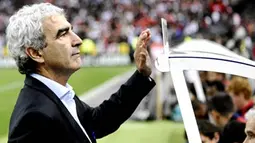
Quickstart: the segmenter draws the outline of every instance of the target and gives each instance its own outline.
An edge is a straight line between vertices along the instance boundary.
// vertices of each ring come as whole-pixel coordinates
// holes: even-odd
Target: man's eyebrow
[[[57,38],[64,32],[65,32],[69,31],[69,27],[67,27],[59,29],[56,35],[56,39]]]

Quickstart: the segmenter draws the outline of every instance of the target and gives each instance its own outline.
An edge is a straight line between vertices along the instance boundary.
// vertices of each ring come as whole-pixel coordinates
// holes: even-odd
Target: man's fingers
[[[151,38],[151,35],[150,30],[145,30],[140,34],[134,55],[136,65],[139,72],[147,76],[149,76],[151,73],[150,61],[150,57],[146,47],[148,43],[148,42]]]
[[[141,37],[141,40],[145,40],[151,36],[150,30],[148,29],[146,30],[141,33],[140,37],[141,35],[140,39]]]
[[[140,36],[140,40],[145,40],[147,38],[148,34],[147,32],[143,31]]]
[[[150,41],[151,36],[149,37],[145,38],[147,39],[141,40],[139,44],[137,44],[137,49],[146,49],[146,47],[148,43],[149,39]]]
[[[144,43],[145,41],[146,45],[149,40],[150,40],[151,34],[149,29],[146,30],[145,30],[140,34],[137,44],[137,48],[144,48],[139,46]]]
[[[151,33],[149,29],[145,32],[147,33],[147,37],[151,37]]]
[[[149,40],[151,39],[151,35],[150,31],[147,31],[147,34],[145,39],[144,40],[145,45],[147,45]]]
[[[137,48],[139,48],[142,43],[143,45],[143,43],[148,37],[147,38],[147,33],[144,32],[143,31],[139,37],[137,45]]]
[[[151,35],[145,39],[145,40],[146,45],[151,38]]]
[[[139,55],[139,67],[137,68],[143,68],[145,66],[146,62],[146,53],[145,52],[141,52]]]

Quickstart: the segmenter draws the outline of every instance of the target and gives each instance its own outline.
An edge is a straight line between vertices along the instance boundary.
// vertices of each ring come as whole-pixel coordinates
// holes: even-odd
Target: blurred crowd
[[[194,86],[191,84],[189,84],[189,88],[191,96],[192,104],[193,108],[197,121],[201,137],[204,142],[219,143],[243,143],[246,137],[245,130],[246,124],[249,119],[248,116],[250,111],[254,110],[254,80],[234,75],[230,75],[222,73],[201,71],[200,74],[201,79],[204,92],[206,97],[206,101],[202,102],[197,96]],[[255,128],[255,124],[250,124],[251,128]],[[250,138],[249,134],[246,135],[248,140]],[[255,114],[252,113],[253,119]]]
[[[255,17],[252,11],[253,2],[248,3],[248,0],[26,0],[22,1],[18,0],[0,0],[0,57],[9,57],[6,45],[5,32],[9,17],[19,8],[25,4],[40,2],[49,2],[57,5],[65,9],[67,18],[73,26],[73,30],[82,38],[83,42],[80,48],[82,55],[96,56],[106,54],[112,54],[129,55],[131,63],[133,60],[133,54],[138,36],[141,31],[148,28],[151,30],[151,44],[148,48],[151,53],[153,60],[156,56],[152,49],[159,49],[163,48],[162,42],[161,21],[161,17],[167,20],[169,34],[170,48],[184,41],[188,41],[197,38],[208,39],[216,42],[222,45],[236,53],[252,60],[255,58],[254,41],[255,43]],[[240,143],[244,140],[246,136],[244,132],[245,125],[247,121],[246,114],[254,105],[253,97],[254,93],[254,87],[252,81],[242,77],[230,76],[225,74],[212,72],[200,72],[200,76],[206,97],[206,102],[199,102],[193,85],[189,84],[193,108],[197,119],[200,132],[204,142],[210,140],[215,142],[228,143],[232,142]],[[163,113],[163,117],[177,121],[181,120],[178,104],[176,101],[171,101],[170,107],[165,105],[164,108],[170,108],[171,112],[167,111]],[[151,116],[150,113],[145,117],[148,119],[155,119],[155,116]],[[170,94],[175,94],[172,89]]]
[[[97,55],[109,53],[112,54],[119,54],[130,55],[132,63],[132,55],[135,49],[135,45],[137,37],[142,30],[149,28],[152,34],[151,45],[149,48],[162,48],[161,18],[165,18],[168,24],[169,38],[171,46],[178,44],[183,41],[192,38],[203,38],[212,40],[222,44],[228,48],[248,58],[253,58],[254,28],[254,23],[250,17],[243,17],[233,9],[238,0],[111,0],[109,1],[99,0],[26,0],[22,1],[16,0],[0,0],[0,57],[8,56],[8,52],[5,40],[5,29],[8,22],[8,18],[19,8],[25,4],[29,4],[39,2],[49,2],[57,5],[65,9],[67,18],[74,27],[74,31],[83,39],[83,43],[80,48],[83,55]]]

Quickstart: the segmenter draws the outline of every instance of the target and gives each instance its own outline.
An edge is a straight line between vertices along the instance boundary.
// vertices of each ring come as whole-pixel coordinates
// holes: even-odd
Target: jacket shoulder
[[[26,121],[31,118],[32,119],[39,117],[45,117],[41,119],[49,118],[53,118],[55,110],[53,109],[57,108],[55,104],[48,98],[44,94],[44,93],[39,91],[32,88],[30,88],[24,87],[20,92],[14,108],[11,116],[10,123],[10,130],[12,129],[23,120]]]

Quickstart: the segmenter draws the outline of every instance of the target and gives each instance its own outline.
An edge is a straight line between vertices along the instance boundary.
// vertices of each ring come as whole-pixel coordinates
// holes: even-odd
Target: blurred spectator
[[[219,12],[222,13],[227,11],[227,8],[222,1],[223,0],[212,0],[212,1],[209,6],[210,10],[211,13],[215,12]]]
[[[224,84],[220,81],[215,80],[213,81],[207,81],[205,87],[206,85],[206,94],[208,97],[213,96],[219,92],[223,92],[225,88]]]
[[[205,92],[206,96],[208,97],[213,96],[219,92],[224,92],[225,90],[225,75],[221,73],[214,72],[208,71],[209,72],[205,72],[204,78],[205,78],[202,82]]]
[[[204,103],[203,103],[197,99],[193,99],[192,101],[192,105],[195,115],[196,119],[204,119],[208,120],[209,119],[207,109],[207,105]]]
[[[236,121],[232,120],[234,121],[230,121],[224,128],[221,134],[220,140],[219,143],[243,143],[243,140],[244,142],[246,136],[245,133],[245,125],[247,124],[240,122]]]
[[[209,122],[210,121],[204,120],[198,120],[197,122],[200,134],[200,135],[202,142],[203,143],[218,143],[219,139],[220,139],[220,135],[221,131],[220,128],[217,127]]]
[[[134,63],[134,58],[133,56],[134,52],[134,48],[133,50],[132,46],[128,41],[127,37],[125,36],[121,36],[119,39],[119,50],[121,55],[129,55],[130,61],[130,63]]]
[[[225,128],[223,127],[230,121],[232,116],[234,113],[234,105],[230,96],[227,94],[223,92],[222,93],[218,93],[217,95],[211,97],[208,102],[208,110],[209,118],[210,122],[217,126],[221,128]]]
[[[248,80],[249,79],[243,78],[245,77],[234,76],[230,82],[227,88],[227,91],[232,98],[235,106],[236,111],[234,115],[233,116],[234,119],[240,120],[244,120],[246,112],[254,106],[254,102],[251,97],[252,97],[252,91],[251,86]]]
[[[95,56],[97,53],[96,46],[94,41],[88,38],[86,38],[82,40],[82,43],[80,47],[80,51],[82,55],[91,55]]]
[[[242,143],[245,137],[244,129],[245,127],[245,121],[241,119],[239,119],[233,118],[234,110],[234,106],[233,102],[231,98],[228,94],[224,93],[218,93],[218,94],[212,97],[211,98],[208,102],[209,117],[211,122],[221,128],[222,130],[219,143]]]

